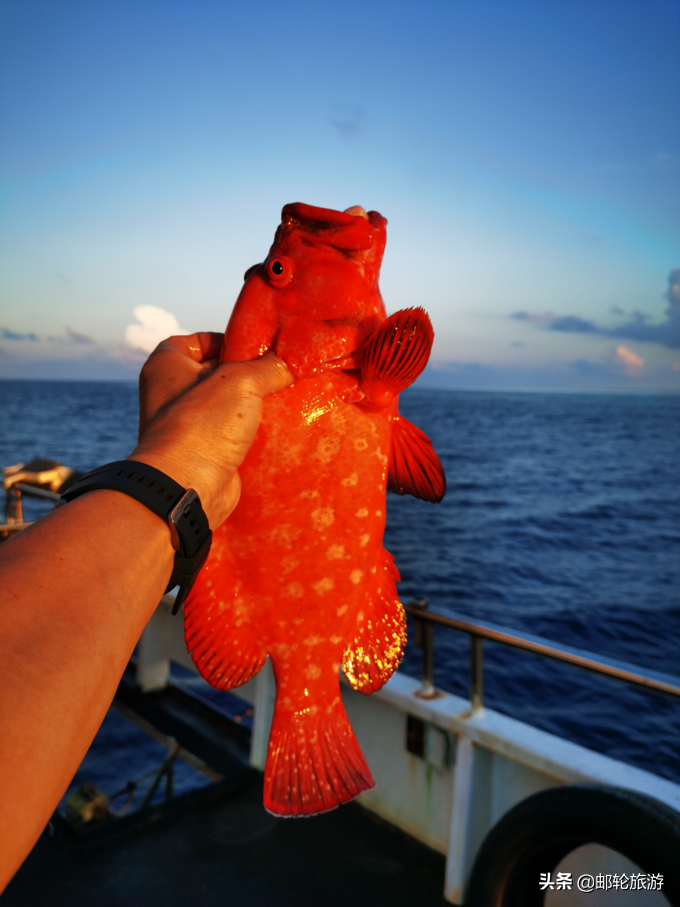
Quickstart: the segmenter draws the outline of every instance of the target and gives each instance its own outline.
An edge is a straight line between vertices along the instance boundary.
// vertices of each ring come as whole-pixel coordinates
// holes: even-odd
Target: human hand
[[[162,342],[150,356],[140,374],[140,424],[138,445],[129,457],[159,469],[185,487],[191,487],[197,492],[212,529],[216,529],[231,514],[239,500],[241,487],[238,469],[253,441],[261,418],[263,396],[281,390],[294,381],[284,362],[272,353],[248,362],[218,364],[223,334],[202,332],[193,335],[172,337]]]

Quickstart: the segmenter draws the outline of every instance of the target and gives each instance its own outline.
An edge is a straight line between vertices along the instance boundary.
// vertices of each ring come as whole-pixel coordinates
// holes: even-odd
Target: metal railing
[[[24,521],[22,501],[22,497],[31,497],[55,503],[59,500],[60,494],[42,488],[18,482],[5,488],[6,499],[5,506],[5,522],[0,524],[0,540],[7,539],[33,524],[31,521]]]
[[[530,652],[652,690],[680,698],[680,678],[653,671],[561,644],[485,621],[473,620],[457,613],[431,608],[425,600],[414,600],[405,605],[405,611],[415,619],[415,645],[422,650],[422,685],[416,696],[430,700],[438,695],[433,682],[434,654],[434,625],[439,624],[468,634],[470,638],[470,699],[473,712],[483,708],[483,643],[485,639]]]
[[[19,524],[23,528],[31,523],[24,523],[22,500],[23,496],[40,499],[55,503],[60,499],[60,494],[22,482],[18,482],[5,487],[5,523],[0,531],[7,533],[19,532]]]
[[[55,502],[55,503],[60,499],[61,495],[58,493],[41,488],[22,483],[17,483],[10,488],[15,489],[24,495],[30,497],[39,498]]]

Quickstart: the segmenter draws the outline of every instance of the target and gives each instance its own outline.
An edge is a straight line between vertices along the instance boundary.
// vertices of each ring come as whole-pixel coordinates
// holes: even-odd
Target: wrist
[[[161,469],[143,461],[128,459],[106,464],[77,479],[61,497],[57,508],[95,490],[106,489],[122,493],[141,504],[167,524],[175,554],[172,574],[166,592],[177,585],[181,588],[176,600],[176,608],[180,605],[190,590],[209,553],[212,537],[208,519],[196,490],[185,487]]]
[[[236,470],[222,468],[193,453],[189,459],[174,445],[166,449],[158,446],[140,443],[127,459],[146,464],[163,472],[184,488],[191,488],[196,491],[211,528],[216,529],[229,515],[236,505],[240,492],[240,482],[234,501],[234,477],[237,476]]]

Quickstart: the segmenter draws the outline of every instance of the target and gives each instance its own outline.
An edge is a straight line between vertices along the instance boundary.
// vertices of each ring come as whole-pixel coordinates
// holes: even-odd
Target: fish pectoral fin
[[[397,494],[410,494],[417,498],[434,503],[439,503],[444,497],[446,490],[446,477],[440,460],[433,448],[430,439],[416,426],[402,416],[394,416],[391,423],[392,430],[388,472],[387,490]]]
[[[374,782],[344,709],[338,688],[337,696],[330,706],[324,704],[301,709],[292,714],[276,705],[270,735],[264,783],[264,806],[273,815],[288,817],[314,815],[333,809],[374,786]]]
[[[361,351],[361,386],[369,404],[382,407],[389,405],[394,396],[414,382],[426,366],[432,347],[434,332],[428,315],[421,307],[400,310],[385,320],[375,332],[368,338]]]
[[[399,581],[399,574],[388,551],[383,550],[383,563],[378,575],[377,587],[369,593],[368,598],[361,611],[361,618],[356,627],[353,639],[343,654],[342,670],[353,689],[366,694],[379,690],[390,678],[400,664],[406,641],[406,621],[403,607],[397,595],[395,581]]]

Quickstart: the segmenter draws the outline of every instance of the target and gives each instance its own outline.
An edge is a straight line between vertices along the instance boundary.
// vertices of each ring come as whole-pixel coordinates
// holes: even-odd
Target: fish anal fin
[[[397,595],[395,583],[399,576],[390,554],[383,550],[382,574],[377,589],[370,594],[369,600],[363,609],[352,640],[343,654],[342,669],[348,681],[354,690],[367,694],[377,691],[389,680],[401,661],[406,641],[406,621],[403,607]]]
[[[381,408],[389,405],[394,396],[414,382],[426,366],[432,347],[434,332],[428,315],[421,307],[399,310],[385,320],[369,337],[361,350],[361,386],[366,398],[366,404]]]
[[[221,608],[217,602],[192,592],[184,608],[184,622],[185,640],[192,659],[202,677],[217,689],[226,690],[242,685],[256,675],[264,665],[267,653],[259,640],[256,630],[247,621],[237,625],[232,611]]]
[[[397,415],[393,417],[391,423],[392,429],[387,489],[396,494],[409,494],[426,501],[437,503],[443,499],[446,491],[446,479],[443,467],[427,435],[405,418]]]
[[[316,705],[292,713],[288,710],[275,710],[270,736],[264,783],[264,805],[269,812],[280,817],[310,816],[330,810],[350,800],[363,791],[374,787],[374,782],[346,714],[339,693],[329,707]]]

